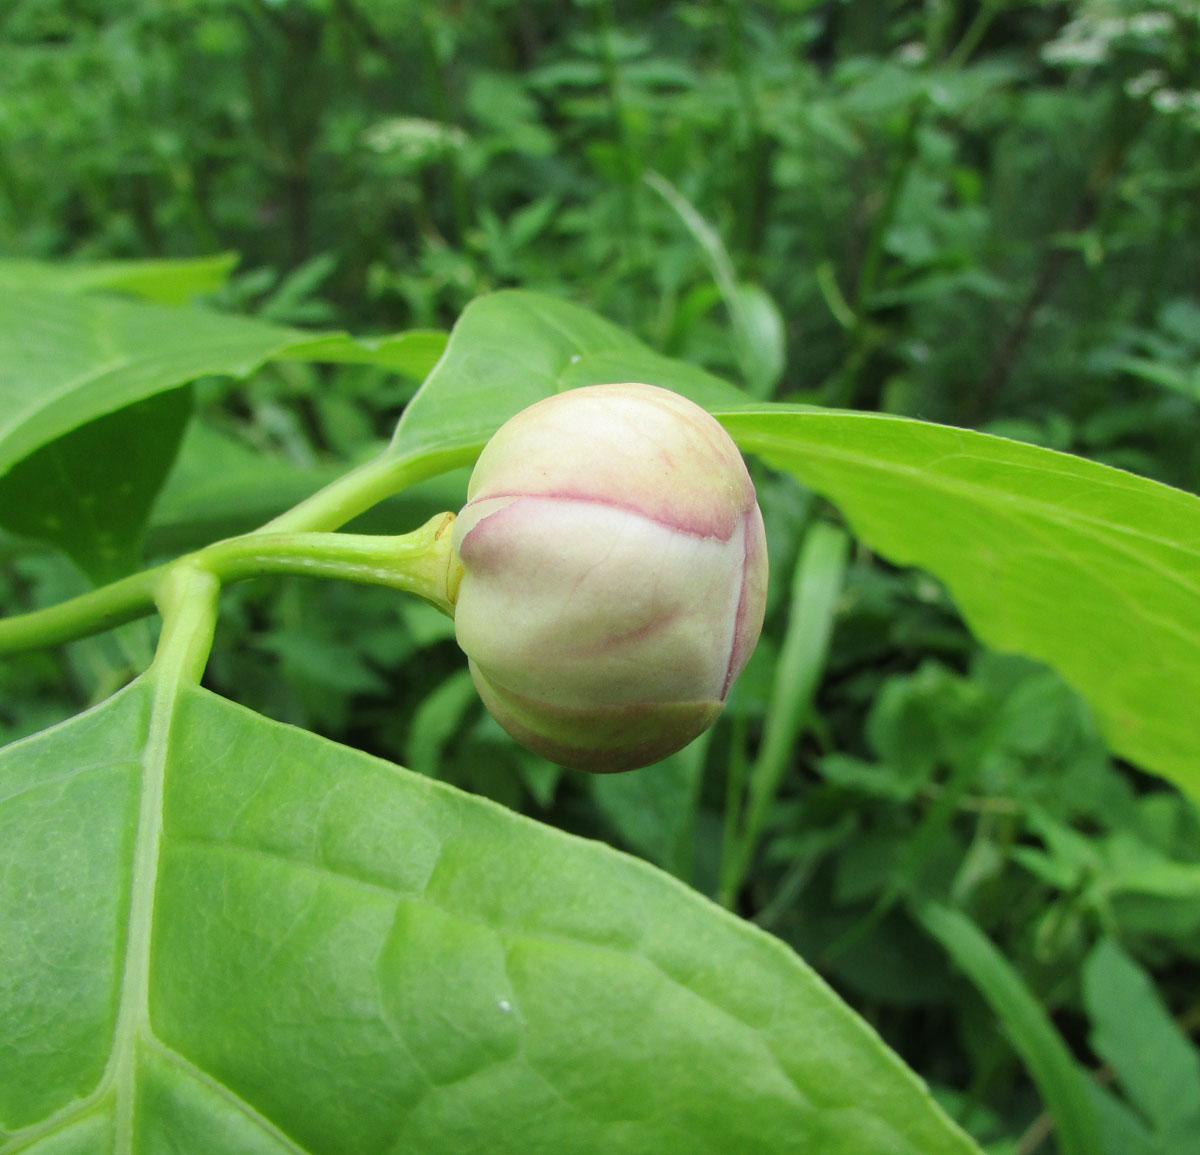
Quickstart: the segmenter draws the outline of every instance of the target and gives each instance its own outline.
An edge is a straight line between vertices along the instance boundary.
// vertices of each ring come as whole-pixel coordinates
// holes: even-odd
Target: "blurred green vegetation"
[[[1200,486],[1200,12],[1197,0],[954,3],[547,0],[10,0],[0,15],[0,255],[70,261],[240,253],[239,268],[208,302],[283,323],[375,333],[450,325],[471,298],[504,285],[538,289],[597,309],[667,353],[699,363],[764,397],[898,413],[989,430],[1108,462],[1195,492]],[[230,591],[207,682],[233,699],[647,856],[792,943],[873,1023],[995,1155],[1056,1151],[1015,1023],[996,1031],[984,972],[954,970],[921,904],[952,903],[984,929],[1085,1066],[1111,1154],[1200,1152],[1200,819],[1178,795],[1110,758],[1079,699],[1054,675],[1025,659],[980,651],[937,583],[829,538],[836,514],[789,479],[758,475],[775,573],[765,639],[712,736],[652,771],[594,780],[567,774],[515,748],[477,704],[447,621],[380,590],[278,582]],[[264,369],[247,383],[198,382],[193,420],[147,546],[155,557],[252,525],[308,493],[386,438],[417,383],[370,367]],[[113,691],[149,651],[148,627],[0,664],[0,739],[32,732]],[[721,861],[727,798],[773,731],[781,790],[736,871]],[[0,599],[9,610],[61,599],[84,581],[63,557],[0,537]],[[460,499],[466,481],[453,475],[375,510],[365,528],[403,530]],[[803,611],[819,644],[788,637],[788,621]],[[1156,1065],[1175,1074],[1170,1099],[1144,1077]],[[780,662],[791,663],[790,697],[775,685]]]

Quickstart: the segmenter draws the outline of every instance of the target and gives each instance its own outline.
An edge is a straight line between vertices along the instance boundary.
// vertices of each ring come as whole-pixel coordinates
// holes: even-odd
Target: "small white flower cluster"
[[[1056,39],[1043,47],[1042,56],[1047,63],[1066,67],[1098,65],[1110,61],[1114,45],[1135,46],[1143,51],[1159,52],[1161,39],[1174,33],[1177,24],[1172,13],[1160,7],[1130,12],[1124,4],[1115,4],[1110,0],[1100,0],[1084,6],[1082,12],[1065,26]]]
[[[1181,90],[1170,85],[1168,76],[1162,69],[1149,69],[1125,82],[1125,91],[1132,99],[1148,99],[1156,112],[1169,115],[1182,113],[1195,128],[1200,129],[1200,90],[1192,89]]]
[[[1042,49],[1042,58],[1046,63],[1063,67],[1093,67],[1112,63],[1117,49],[1145,60],[1147,66],[1124,82],[1124,90],[1131,99],[1148,100],[1155,111],[1165,115],[1184,115],[1192,127],[1200,130],[1200,90],[1182,88],[1172,84],[1167,65],[1171,48],[1183,36],[1200,34],[1200,10],[1193,0],[1159,0],[1155,6],[1136,10],[1120,0],[1092,0],[1062,30],[1056,39]]]
[[[468,136],[458,127],[419,117],[395,117],[381,121],[365,131],[362,138],[367,147],[378,153],[395,155],[407,161],[419,163],[437,159],[447,153],[462,149],[468,142]]]

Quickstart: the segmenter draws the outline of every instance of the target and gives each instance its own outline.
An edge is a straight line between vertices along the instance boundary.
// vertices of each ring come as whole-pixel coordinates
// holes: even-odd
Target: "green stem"
[[[441,515],[414,533],[397,538],[328,533],[407,486],[473,461],[481,446],[472,444],[438,451],[378,457],[360,466],[251,534],[217,543],[185,557],[135,574],[52,607],[0,620],[0,655],[58,644],[105,631],[152,613],[170,575],[178,566],[195,565],[225,583],[270,573],[304,574],[384,584],[418,594],[451,614],[456,583],[449,564],[449,535],[438,529],[448,515]]]
[[[645,168],[632,135],[625,101],[620,66],[613,46],[618,26],[613,0],[603,0],[595,7],[597,52],[607,98],[611,128],[621,170],[621,178],[617,189],[621,219],[616,245],[621,265],[627,272],[633,268],[638,255],[646,249],[638,205],[636,182]],[[627,303],[633,299],[627,295],[623,298]],[[632,322],[631,313],[627,319]]]
[[[176,575],[200,570],[221,585],[263,575],[282,574],[332,578],[384,585],[416,594],[451,616],[462,569],[452,554],[450,529],[455,515],[440,513],[416,531],[402,536],[353,535],[322,532],[273,533],[261,531],[219,542],[175,561],[126,578],[52,607],[0,621],[0,654],[61,643],[107,630],[161,608],[180,579]]]
[[[273,574],[323,577],[389,586],[422,597],[451,617],[462,570],[452,551],[450,530],[456,515],[445,512],[435,516],[419,529],[401,537],[316,532],[310,533],[257,533],[216,543],[194,554],[195,563],[224,583]]]
[[[743,876],[740,864],[741,856],[741,842],[738,836],[738,825],[748,772],[748,760],[746,752],[746,722],[744,714],[737,714],[734,719],[731,747],[728,764],[717,900],[726,909],[733,909]]]
[[[929,101],[928,95],[922,91],[909,105],[897,153],[893,162],[883,202],[873,219],[864,257],[860,265],[852,300],[853,323],[850,329],[850,345],[843,368],[830,384],[827,405],[854,408],[860,379],[878,338],[870,322],[871,299],[882,273],[886,238],[896,215],[907,179],[916,159],[919,133]]]
[[[158,589],[170,566],[164,565],[135,574],[57,605],[0,620],[0,655],[57,644],[104,631],[144,616],[153,610]]]
[[[262,527],[269,532],[334,530],[385,499],[411,485],[473,461],[482,445],[468,445],[415,456],[379,457],[368,461]]]
[[[965,66],[982,41],[990,26],[1000,11],[1002,5],[994,1],[980,6],[960,41],[947,57],[947,66],[952,69],[959,69]]]
[[[873,221],[865,256],[861,265],[854,295],[854,309],[861,322],[870,306],[870,298],[877,285],[882,266],[886,236],[893,222],[907,178],[916,157],[919,131],[928,102],[928,96],[923,92],[911,101],[906,117],[897,154],[894,159],[883,203]]]

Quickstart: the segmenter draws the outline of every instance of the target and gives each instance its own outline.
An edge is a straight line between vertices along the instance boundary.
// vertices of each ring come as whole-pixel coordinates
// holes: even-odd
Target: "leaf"
[[[1092,1026],[1091,1042],[1096,1054],[1112,1068],[1130,1101],[1140,1109],[1159,1134],[1200,1135],[1200,1054],[1170,1017],[1147,974],[1113,942],[1105,938],[1094,949],[1083,966],[1083,996]]]
[[[255,320],[189,308],[176,308],[91,296],[67,295],[31,288],[5,295],[0,314],[0,475],[43,445],[100,416],[206,375],[245,376],[273,358],[365,362],[420,376],[440,351],[440,336],[419,331],[371,340],[357,340],[341,334],[312,334]]]
[[[1105,842],[1105,868],[1102,885],[1111,893],[1141,894],[1167,899],[1177,899],[1192,905],[1200,922],[1200,863],[1176,861],[1169,858],[1128,831],[1117,830]]]
[[[1090,1087],[1093,1103],[1104,1140],[1106,1155],[1181,1155],[1180,1152],[1165,1149],[1157,1143],[1142,1120],[1116,1095],[1093,1083]]]
[[[433,776],[437,775],[445,749],[461,726],[465,714],[478,700],[469,671],[461,668],[448,676],[426,696],[415,711],[405,754],[406,763],[415,770]]]
[[[588,775],[587,784],[592,800],[628,846],[685,881],[689,881],[694,853],[695,828],[709,732],[705,732],[700,739],[659,763],[625,774]]]
[[[258,716],[200,689],[157,685],[148,675],[92,711],[0,753],[0,1152],[223,1152],[420,1153],[567,1151],[579,1155],[821,1151],[830,1155],[966,1155],[977,1150],[939,1111],[921,1084],[788,948],[640,861],[532,822],[484,800]]]
[[[710,408],[751,402],[745,394],[708,373],[657,354],[617,326],[579,306],[531,292],[509,290],[478,298],[469,304],[452,330],[443,356],[405,410],[389,448],[390,456],[418,457],[455,449],[480,448],[502,422],[540,399],[569,388],[602,382],[636,381],[668,387]]]
[[[804,535],[791,581],[788,620],[775,671],[760,749],[750,770],[737,853],[730,855],[722,883],[722,895],[732,901],[743,884],[800,735],[811,723],[813,699],[827,662],[836,609],[844,584],[849,541],[842,529],[819,520],[812,523]]]
[[[110,261],[81,264],[66,264],[14,259],[0,260],[0,293],[23,293],[30,290],[47,290],[63,293],[115,290],[164,304],[182,304],[199,295],[217,290],[224,284],[240,258],[235,252],[200,258]]]
[[[1011,963],[974,923],[958,911],[931,902],[919,906],[916,912],[921,923],[936,938],[985,999],[1034,1078],[1045,1105],[1054,1118],[1057,1143],[1063,1155],[1093,1155],[1102,1150],[1101,1136],[1085,1077],[1036,998]]]
[[[699,246],[730,317],[739,367],[751,394],[758,397],[767,397],[779,382],[786,362],[786,325],[778,307],[768,292],[761,285],[739,282],[730,256],[719,234],[675,187],[658,173],[646,173],[644,179],[674,210]]]
[[[760,284],[738,283],[730,306],[737,334],[741,366],[748,385],[755,396],[770,396],[782,377],[786,364],[786,323],[778,305]]]
[[[944,581],[974,633],[995,649],[1025,653],[1051,665],[1088,699],[1110,749],[1175,782],[1200,799],[1200,586],[1200,498],[1081,458],[982,434],[880,415],[778,409],[718,415],[740,444],[835,501],[858,536],[896,564],[922,566]]]
[[[128,574],[140,566],[142,537],[152,504],[175,459],[192,408],[189,390],[175,390],[150,397],[81,426],[32,453],[0,478],[0,524],[15,533],[41,540],[63,550],[98,585]]]
[[[336,464],[301,465],[284,456],[253,448],[199,420],[192,423],[184,435],[179,455],[154,504],[150,525],[150,541],[160,552],[179,553],[227,536],[247,532],[304,499],[321,486],[335,481],[345,470]]]

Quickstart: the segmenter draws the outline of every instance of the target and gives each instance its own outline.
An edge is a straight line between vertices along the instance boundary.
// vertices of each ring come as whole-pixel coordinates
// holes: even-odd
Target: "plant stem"
[[[948,68],[957,69],[964,67],[985,36],[991,24],[999,13],[1001,5],[993,0],[981,5],[963,35],[961,40],[949,54],[946,61]]]
[[[456,515],[442,512],[417,530],[399,537],[318,532],[306,533],[257,533],[216,543],[194,554],[194,563],[225,583],[273,574],[323,577],[388,586],[420,596],[451,617],[463,568],[452,552],[450,530]]]
[[[1043,250],[1034,279],[1011,325],[1002,338],[972,400],[961,416],[961,424],[975,426],[991,417],[1034,332],[1037,315],[1050,300],[1071,264],[1074,253],[1059,244],[1052,243]],[[1061,230],[1066,235],[1079,234],[1092,227],[1104,204],[1116,186],[1130,148],[1140,134],[1147,113],[1142,112],[1129,125],[1121,122],[1119,115],[1123,97],[1119,90],[1113,95],[1114,107],[1108,117],[1111,137],[1093,162],[1087,181]]]
[[[901,133],[898,149],[890,172],[883,203],[873,221],[865,255],[859,270],[853,301],[855,310],[861,321],[868,309],[870,299],[879,279],[887,234],[893,222],[907,178],[916,157],[919,131],[930,98],[923,90],[910,103]]]
[[[724,908],[732,910],[744,873],[741,868],[741,841],[738,836],[738,820],[748,774],[748,761],[746,751],[746,722],[743,714],[734,718],[734,732],[728,764],[722,843],[717,900]]]
[[[451,616],[462,569],[452,554],[450,529],[455,515],[443,512],[410,534],[399,536],[351,535],[323,532],[274,533],[261,531],[219,542],[176,560],[131,576],[52,607],[0,620],[0,655],[41,646],[53,645],[104,631],[162,608],[181,572],[202,571],[221,584],[274,573],[333,578],[388,586],[418,595]]]
[[[619,159],[620,177],[618,189],[620,219],[616,247],[621,266],[629,276],[639,253],[646,250],[638,204],[636,182],[644,167],[631,131],[624,96],[620,67],[614,47],[617,23],[613,0],[602,0],[596,7],[596,46],[607,99],[614,145]],[[626,307],[627,323],[632,323],[633,315]],[[627,295],[623,298],[628,304],[633,298]]]
[[[441,514],[411,534],[398,537],[332,534],[333,530],[405,487],[473,460],[481,447],[469,445],[436,451],[380,456],[362,465],[252,533],[210,545],[194,553],[119,580],[51,607],[0,620],[0,655],[59,644],[108,630],[152,613],[173,571],[186,565],[203,569],[223,583],[266,574],[291,573],[383,584],[417,594],[451,615],[457,583],[450,560],[450,535],[445,532],[454,515]]]
[[[338,479],[306,500],[267,523],[259,532],[327,531],[337,529],[358,515],[408,486],[471,462],[478,454],[481,444],[396,457],[385,455],[371,460]]]
[[[57,605],[0,620],[0,655],[57,644],[104,631],[144,616],[154,609],[157,591],[170,566],[164,565],[136,574],[83,594]]]

